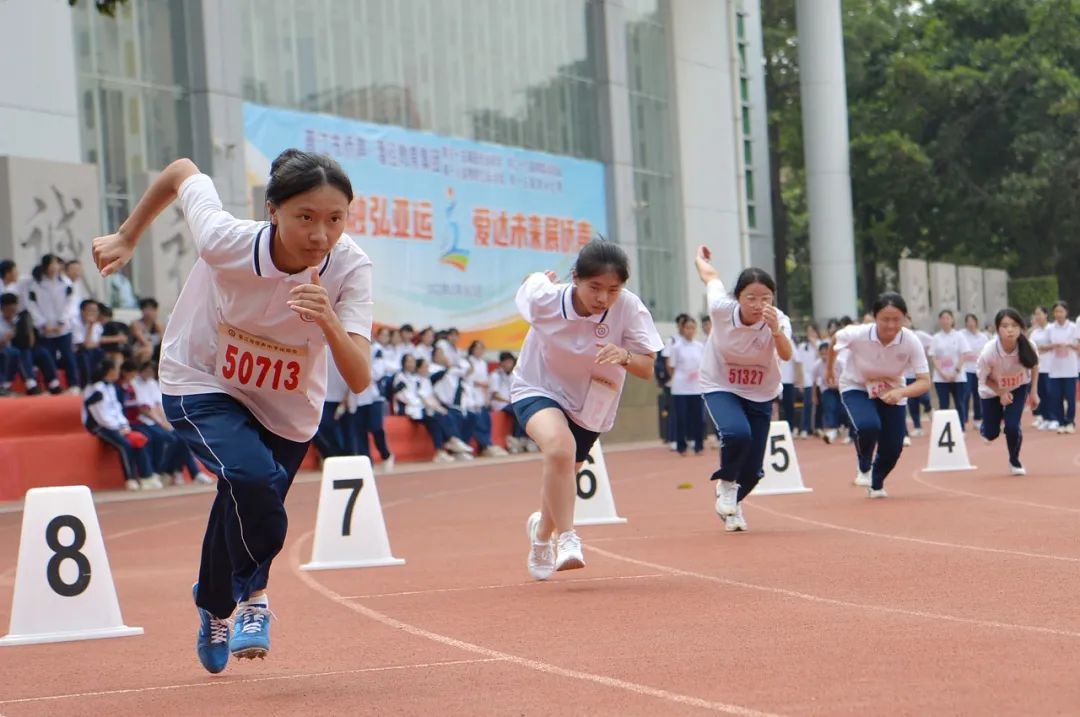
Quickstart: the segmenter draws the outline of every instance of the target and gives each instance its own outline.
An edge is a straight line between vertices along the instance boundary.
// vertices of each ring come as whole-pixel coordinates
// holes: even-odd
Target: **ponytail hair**
[[[1026,328],[1026,323],[1017,310],[1010,308],[1006,308],[1001,310],[996,314],[994,322],[996,331],[1000,326],[1003,320],[1007,318],[1017,323],[1021,330],[1017,338],[1018,356],[1021,365],[1028,369],[1034,369],[1038,364],[1038,353],[1024,332]]]

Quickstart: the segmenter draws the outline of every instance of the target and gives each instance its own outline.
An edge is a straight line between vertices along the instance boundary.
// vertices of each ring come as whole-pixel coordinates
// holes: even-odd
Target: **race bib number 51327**
[[[728,371],[728,383],[733,385],[750,386],[758,386],[762,384],[766,373],[763,368],[751,366],[729,366]]]
[[[308,372],[308,352],[306,347],[286,345],[253,335],[223,323],[219,327],[216,373],[225,382],[239,388],[285,392],[306,391]]]

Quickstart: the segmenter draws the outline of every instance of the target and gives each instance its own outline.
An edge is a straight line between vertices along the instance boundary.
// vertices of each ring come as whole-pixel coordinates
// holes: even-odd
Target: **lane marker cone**
[[[785,421],[773,421],[770,425],[770,430],[763,467],[764,476],[755,488],[752,495],[757,496],[802,493],[813,492],[804,484],[789,424]]]
[[[600,442],[596,440],[586,460],[576,477],[577,491],[574,514],[574,525],[579,526],[627,523],[627,519],[619,516],[616,509],[610,482]]]
[[[926,472],[944,472],[973,470],[977,468],[970,463],[966,448],[965,437],[957,411],[953,409],[936,410],[933,415],[927,467],[922,470]]]

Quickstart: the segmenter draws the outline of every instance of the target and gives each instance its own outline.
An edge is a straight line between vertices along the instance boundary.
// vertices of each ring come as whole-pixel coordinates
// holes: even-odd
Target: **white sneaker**
[[[1015,476],[1026,476],[1026,469],[1022,466],[1017,466],[1010,464],[1010,475]]]
[[[471,455],[473,453],[472,448],[459,438],[455,436],[446,441],[446,447],[451,451],[457,453],[467,453]]]
[[[554,547],[551,540],[541,541],[536,539],[536,533],[541,517],[540,511],[532,513],[527,521],[527,533],[530,543],[530,550],[527,563],[529,572],[535,580],[547,580],[555,570],[555,558]]]
[[[837,429],[829,429],[824,432],[823,438],[826,444],[832,444],[836,440],[838,433]]]
[[[914,437],[922,437],[924,434],[922,429],[921,428],[917,428],[912,430],[910,435]]]
[[[560,571],[584,568],[585,564],[582,552],[581,540],[575,531],[571,529],[561,534],[558,539],[558,549],[555,570]]]
[[[215,481],[215,477],[205,472],[201,472],[196,475],[194,480],[196,483],[204,485],[213,485]]]
[[[438,463],[444,463],[453,462],[454,458],[445,450],[439,450],[435,452],[433,462]]]
[[[677,451],[677,443],[675,442],[671,442],[667,445],[671,451]]]
[[[395,466],[395,456],[392,454],[382,461],[382,473],[388,473],[392,472]]]
[[[1056,433],[1062,435],[1066,434],[1067,432],[1067,426],[1062,425],[1057,428]]]
[[[175,486],[184,486],[187,482],[182,471],[177,471],[172,475],[172,479],[171,483]]]
[[[888,497],[887,491],[883,488],[879,489],[868,488],[868,498],[873,499],[883,499]]]
[[[718,480],[716,483],[716,493],[717,499],[715,505],[715,509],[718,515],[722,517],[732,516],[736,514],[737,510],[738,488],[737,482],[731,481]]]
[[[853,439],[852,438],[850,434],[846,434],[842,440],[842,444],[847,445],[851,444]]]
[[[1050,421],[1045,424],[1043,430],[1050,431],[1056,431],[1060,428],[1060,424],[1056,421]]]
[[[524,450],[522,443],[523,443],[522,439],[517,438],[513,436],[507,436],[506,441],[507,450],[511,454],[518,454]]]
[[[1069,424],[1063,428],[1066,434],[1076,434],[1076,428],[1074,424]]]
[[[139,481],[135,479],[127,479],[125,482],[125,489],[129,491],[137,491],[141,489],[141,485]]]
[[[162,489],[164,486],[160,477],[156,474],[151,475],[151,476],[140,481],[142,489]]]
[[[903,446],[906,447],[910,447],[912,444],[911,439],[909,436],[905,436],[903,440]]]
[[[482,451],[481,455],[487,457],[500,457],[508,455],[506,450],[494,444],[489,446]]]
[[[853,483],[855,486],[864,487],[869,487],[872,485],[872,481],[870,472],[866,472],[858,471]]]
[[[1032,423],[1032,427],[1037,430],[1043,430],[1045,425],[1045,421],[1041,416],[1037,416]]]
[[[456,453],[453,455],[453,459],[459,461],[466,461],[466,462],[474,460],[474,456],[471,452],[469,453]]]
[[[736,531],[748,531],[748,525],[742,512],[741,505],[738,505],[734,517]]]
[[[535,453],[539,452],[539,448],[537,444],[531,439],[527,439],[525,444],[525,448],[528,453]]]

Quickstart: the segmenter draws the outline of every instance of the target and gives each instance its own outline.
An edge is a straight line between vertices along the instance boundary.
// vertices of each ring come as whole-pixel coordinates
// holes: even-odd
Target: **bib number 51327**
[[[271,360],[268,356],[254,355],[249,350],[241,350],[237,345],[230,343],[226,346],[221,371],[221,376],[227,380],[236,380],[243,385],[252,385],[256,388],[264,388],[269,377],[269,387],[275,390],[293,391],[298,388],[301,368],[300,363],[294,360],[286,361],[282,359]]]

